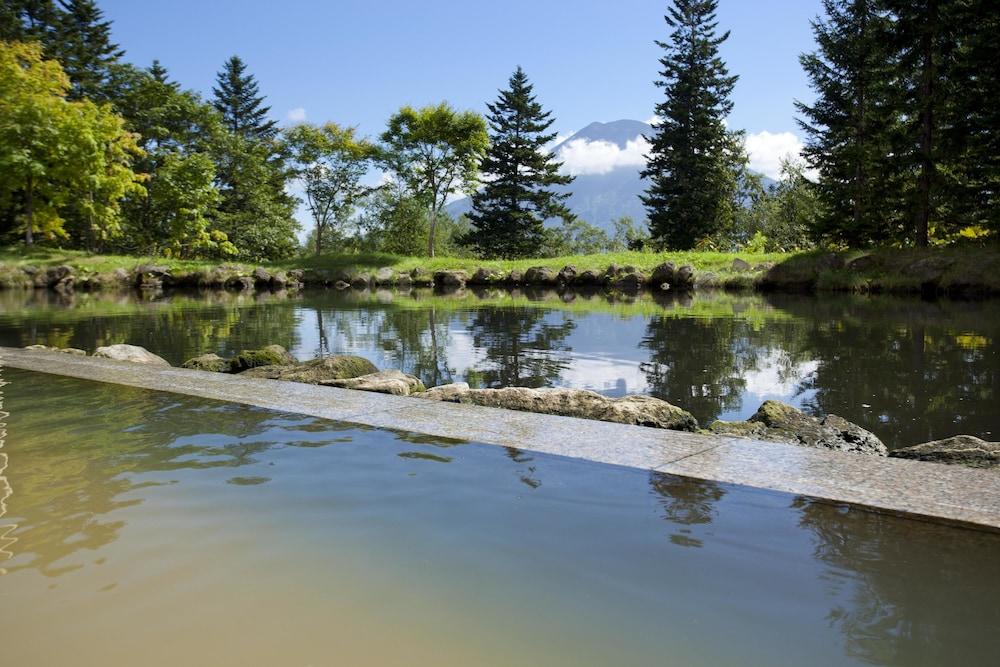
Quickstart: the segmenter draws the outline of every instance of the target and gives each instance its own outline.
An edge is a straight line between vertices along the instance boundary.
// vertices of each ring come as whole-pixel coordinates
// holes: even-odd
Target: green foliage
[[[650,241],[649,231],[638,226],[630,216],[623,216],[613,221],[614,233],[607,248],[611,252],[621,252],[627,250],[640,251],[646,248]]]
[[[545,147],[555,139],[556,133],[547,132],[554,120],[536,100],[526,74],[519,67],[509,80],[509,89],[500,91],[497,102],[489,105],[490,145],[480,167],[486,177],[484,187],[472,195],[473,210],[468,216],[473,228],[464,241],[484,257],[525,257],[535,254],[544,236],[544,221],[551,218],[571,219],[572,215],[563,202],[570,194],[556,194],[550,187],[572,183],[573,177],[559,174],[560,165]]]
[[[264,97],[259,94],[259,85],[254,76],[246,72],[246,64],[235,54],[225,62],[222,70],[217,75],[216,85],[213,89],[213,105],[222,117],[224,124],[232,133],[248,139],[272,139],[278,134],[277,121],[266,119],[271,107],[263,105]]]
[[[297,246],[295,234],[299,226],[294,217],[296,199],[285,192],[285,185],[290,176],[280,142],[272,139],[257,139],[226,131],[219,134],[212,143],[211,153],[217,167],[217,182],[221,198],[212,224],[228,235],[229,239],[238,249],[238,258],[257,262],[293,256]]]
[[[408,189],[409,195],[424,202],[429,213],[428,255],[434,257],[437,220],[449,196],[457,190],[474,191],[479,165],[489,143],[485,122],[479,114],[471,111],[457,112],[446,103],[416,109],[405,105],[388,120],[386,131],[381,136],[382,143],[379,158],[382,167]]]
[[[234,253],[231,242],[213,240],[210,227],[221,197],[216,186],[216,167],[211,155],[213,143],[221,136],[221,126],[216,112],[193,92],[182,91],[177,83],[169,81],[162,66],[154,62],[154,67],[147,71],[130,68],[119,73],[119,97],[116,104],[128,121],[129,127],[139,134],[144,156],[136,162],[137,169],[148,175],[144,196],[129,196],[124,204],[128,232],[119,245],[122,250],[144,253],[170,252],[180,257]]]
[[[130,159],[141,154],[133,136],[125,130],[123,121],[106,106],[99,106],[88,100],[72,102],[65,99],[69,89],[68,79],[55,61],[43,60],[39,44],[0,42],[0,203],[19,209],[26,242],[32,244],[36,231],[47,238],[66,237],[65,216],[72,213],[83,217],[91,244],[114,237],[119,233],[119,202],[125,194],[142,192],[139,179],[130,167]]]
[[[290,153],[293,172],[303,185],[307,205],[314,222],[315,254],[320,254],[324,248],[324,236],[349,218],[358,202],[369,191],[360,182],[374,153],[374,147],[367,140],[356,138],[355,128],[343,128],[332,122],[321,126],[299,124],[285,131],[285,137]]]
[[[548,228],[544,230],[543,239],[540,251],[536,249],[535,254],[545,257],[554,257],[570,255],[580,255],[597,254],[607,251],[611,245],[611,241],[604,230],[577,218],[563,219],[560,228]]]
[[[729,98],[738,77],[729,75],[725,64],[718,55],[718,49],[730,33],[716,34],[716,0],[674,0],[666,20],[672,31],[669,42],[656,42],[665,51],[660,60],[662,78],[655,83],[666,91],[666,99],[655,107],[659,123],[654,127],[649,158],[642,176],[651,182],[642,200],[647,209],[654,243],[667,248],[687,249],[732,227],[738,206],[738,172],[746,165],[746,158],[741,145],[742,134],[727,131],[724,121],[733,107]]]

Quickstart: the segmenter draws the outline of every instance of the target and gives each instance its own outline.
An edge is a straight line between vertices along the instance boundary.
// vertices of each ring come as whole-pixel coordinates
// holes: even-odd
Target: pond
[[[990,664],[1000,650],[1000,574],[996,567],[1000,536],[838,507],[793,496],[488,446],[378,430],[222,403],[7,369],[3,369],[7,436],[0,463],[0,624],[6,665],[273,664],[595,665],[848,664],[905,665]]]
[[[691,411],[701,423],[749,418],[764,399],[779,399],[817,415],[837,414],[872,431],[893,448],[963,433],[993,441],[1000,432],[1000,301],[963,301],[851,295],[759,295],[701,292],[681,298],[644,294],[629,298],[580,293],[480,291],[444,296],[428,292],[308,290],[298,295],[215,293],[144,297],[130,293],[57,295],[46,291],[0,293],[0,345],[21,346],[37,343],[93,349],[98,345],[126,342],[143,346],[177,364],[205,352],[230,355],[242,349],[278,343],[303,359],[336,352],[366,356],[381,368],[397,368],[419,376],[427,386],[463,380],[475,386],[562,386],[591,389],[613,396],[646,392]]]

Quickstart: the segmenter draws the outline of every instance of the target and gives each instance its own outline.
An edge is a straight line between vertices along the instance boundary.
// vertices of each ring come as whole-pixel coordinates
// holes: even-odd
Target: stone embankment
[[[0,288],[11,289],[47,288],[60,292],[130,289],[153,291],[170,289],[295,290],[306,286],[342,289],[365,289],[378,287],[409,288],[434,288],[444,291],[462,290],[467,286],[533,286],[549,288],[602,288],[634,293],[644,288],[687,291],[698,285],[693,267],[685,265],[679,267],[666,261],[647,273],[634,266],[609,265],[605,271],[579,270],[570,264],[558,271],[545,267],[507,271],[491,268],[480,268],[470,274],[464,270],[444,270],[432,272],[419,268],[404,273],[386,266],[373,272],[364,271],[312,269],[271,272],[261,267],[254,268],[226,265],[199,271],[178,271],[162,265],[142,264],[130,270],[119,268],[112,271],[82,273],[67,265],[45,268],[0,266]],[[715,286],[712,274],[706,274],[702,286]]]
[[[684,409],[657,398],[641,395],[610,398],[588,390],[561,388],[473,388],[463,381],[425,389],[419,378],[396,370],[379,370],[366,358],[350,355],[333,355],[301,362],[279,345],[242,351],[229,360],[212,353],[188,359],[181,367],[200,371],[237,374],[246,378],[274,379],[458,403],[619,423],[761,441],[770,441],[808,448],[833,450],[878,457],[891,457],[1000,470],[1000,442],[988,442],[969,435],[961,435],[891,451],[872,433],[836,415],[815,418],[779,401],[766,400],[752,417],[742,422],[717,421],[702,430],[693,415]],[[157,366],[170,366],[167,361],[139,346],[117,344],[98,348],[92,356]],[[84,350],[33,345],[25,348],[86,356]]]

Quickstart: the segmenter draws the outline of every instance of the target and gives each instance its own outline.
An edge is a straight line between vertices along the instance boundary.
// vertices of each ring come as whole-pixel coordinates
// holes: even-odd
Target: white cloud
[[[644,167],[650,146],[644,137],[638,136],[633,140],[629,140],[624,149],[614,143],[606,141],[591,141],[584,139],[572,140],[560,149],[558,159],[564,163],[563,170],[571,175],[604,174],[621,167]]]
[[[292,109],[288,111],[287,116],[288,120],[294,123],[300,123],[306,120],[307,116],[305,108],[298,107]]]
[[[655,126],[660,124],[661,120],[658,115],[654,114],[645,121],[648,125]]]
[[[758,133],[746,135],[745,146],[750,158],[750,168],[771,178],[777,179],[780,175],[780,164],[782,159],[790,157],[795,158],[799,156],[804,146],[801,140],[791,132],[772,133],[767,131],[763,131]]]

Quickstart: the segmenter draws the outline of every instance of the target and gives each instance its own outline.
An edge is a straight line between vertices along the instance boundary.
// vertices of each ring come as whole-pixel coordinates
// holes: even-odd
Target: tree
[[[547,131],[554,121],[536,100],[526,74],[519,66],[509,80],[509,89],[500,91],[497,102],[489,105],[490,145],[480,167],[485,177],[485,186],[471,196],[473,209],[468,217],[474,229],[464,241],[485,257],[517,258],[536,254],[544,235],[544,221],[557,217],[569,221],[573,216],[563,202],[570,193],[557,194],[550,187],[557,185],[569,185],[574,177],[559,174],[560,164],[546,148],[557,136]]]
[[[141,192],[140,180],[130,167],[131,158],[142,155],[134,136],[125,130],[124,121],[105,106],[98,106],[88,100],[73,102],[66,99],[71,84],[57,62],[43,59],[39,43],[0,43],[0,198],[6,203],[18,202],[21,208],[26,244],[33,244],[36,230],[50,238],[65,237],[64,216],[69,211],[79,212],[87,222],[87,234],[92,245],[118,234],[119,202],[127,193]]]
[[[213,105],[220,114],[226,127],[235,134],[254,139],[272,139],[278,134],[277,121],[266,119],[271,107],[263,105],[264,97],[259,94],[259,85],[254,76],[246,71],[246,64],[235,54],[225,62],[223,68],[217,75],[217,84],[213,89]]]
[[[103,20],[103,13],[93,0],[60,0],[61,10],[57,16],[53,38],[47,47],[48,55],[57,58],[69,77],[72,87],[69,95],[70,99],[88,98],[97,101],[109,101],[113,95],[109,89],[111,70],[118,64],[125,52],[110,40],[111,21]]]
[[[286,192],[285,186],[291,175],[281,148],[275,140],[256,140],[225,131],[212,140],[211,153],[216,165],[216,184],[221,197],[214,218],[214,226],[227,234],[228,239],[239,249],[238,257],[250,261],[273,260],[291,256],[297,247],[296,232],[299,226],[294,217],[296,199]]]
[[[729,75],[725,64],[718,55],[718,48],[729,36],[728,32],[716,36],[716,0],[675,0],[664,20],[673,29],[669,42],[656,41],[665,52],[660,61],[662,69],[657,85],[666,91],[666,99],[655,107],[659,122],[654,128],[647,165],[641,175],[651,182],[642,200],[647,209],[652,236],[657,245],[679,249],[691,249],[700,240],[714,235],[731,224],[737,205],[737,178],[734,174],[746,160],[741,143],[741,134],[726,130],[725,119],[733,107],[730,96],[738,76]]]
[[[230,242],[209,228],[220,199],[215,182],[216,168],[211,156],[212,147],[222,132],[219,115],[193,92],[183,91],[177,83],[170,81],[164,68],[156,62],[150,71],[130,67],[121,69],[117,105],[127,120],[129,128],[139,134],[144,156],[136,162],[136,168],[148,175],[145,194],[129,197],[125,204],[128,230],[119,248],[126,251],[149,253],[170,249],[172,253],[187,256],[203,252],[233,254]]]
[[[474,187],[478,172],[478,165],[484,154],[489,140],[484,119],[474,111],[457,112],[445,103],[417,109],[405,105],[389,119],[386,130],[381,137],[383,144],[379,159],[385,169],[405,183],[412,195],[425,202],[429,216],[428,255],[434,257],[437,220],[449,196],[458,188],[470,192]]]
[[[762,188],[753,194],[746,213],[748,220],[746,227],[751,238],[743,240],[742,248],[770,252],[786,252],[807,248],[812,245],[812,235],[821,214],[821,207],[816,190],[816,185],[806,177],[805,164],[800,160],[782,159],[780,179],[769,188]]]
[[[614,233],[608,249],[612,252],[620,252],[628,250],[633,251],[640,251],[644,249],[648,243],[650,239],[648,231],[638,226],[630,216],[623,216],[613,221]]]
[[[901,175],[894,151],[898,129],[898,92],[894,85],[898,70],[891,44],[891,19],[879,3],[872,0],[824,0],[826,20],[817,19],[812,25],[818,48],[816,52],[801,56],[800,61],[818,98],[812,105],[796,101],[796,107],[806,118],[798,122],[808,138],[804,154],[810,166],[818,171],[817,193],[824,211],[816,229],[817,236],[855,246],[861,246],[901,239],[907,228],[899,213],[903,208]]]
[[[336,222],[347,218],[355,205],[368,190],[359,183],[375,150],[367,140],[356,138],[355,128],[343,128],[331,122],[319,127],[308,124],[300,124],[286,130],[285,136],[290,149],[293,170],[304,189],[307,205],[315,225],[315,250],[317,255],[323,251],[324,235],[328,233]]]

